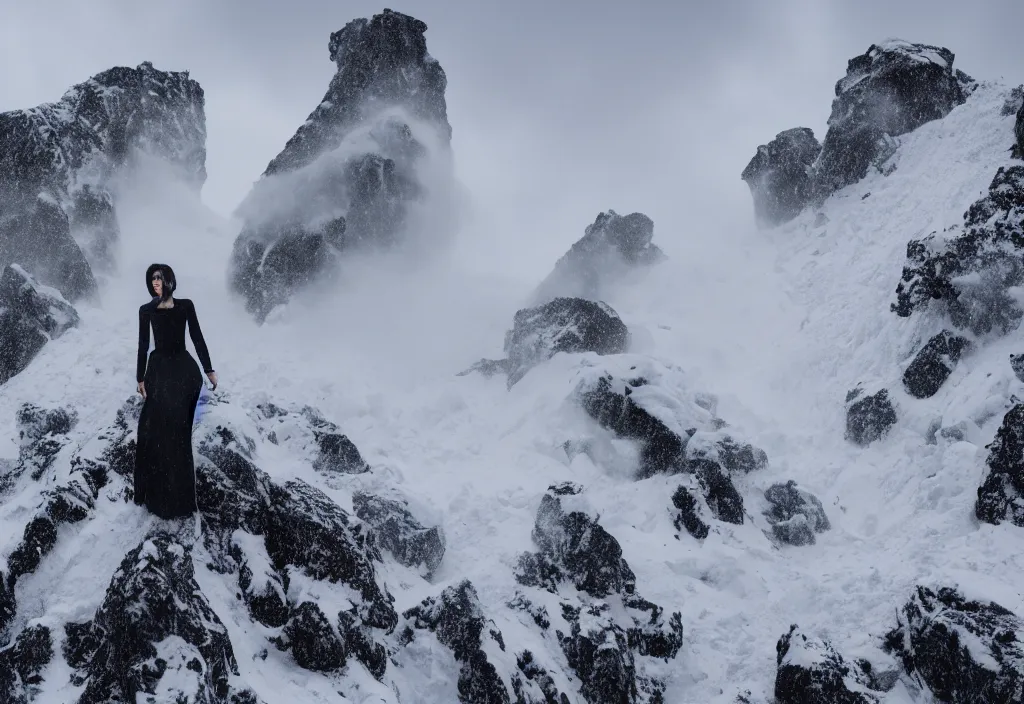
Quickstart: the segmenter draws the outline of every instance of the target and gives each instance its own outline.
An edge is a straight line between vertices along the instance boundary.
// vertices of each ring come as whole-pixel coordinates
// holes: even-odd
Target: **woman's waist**
[[[183,343],[182,345],[167,345],[157,346],[150,352],[150,356],[155,355],[168,356],[184,354],[190,356],[186,347]]]

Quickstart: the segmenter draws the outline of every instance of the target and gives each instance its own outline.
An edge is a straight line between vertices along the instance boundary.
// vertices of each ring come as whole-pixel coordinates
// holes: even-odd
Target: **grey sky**
[[[412,0],[403,4],[312,0],[217,0],[141,3],[131,0],[41,0],[33,3],[3,0],[0,40],[0,111],[58,99],[67,87],[113,65],[135,65],[149,59],[158,69],[189,70],[206,90],[209,178],[202,197],[213,209],[228,214],[323,95],[334,69],[327,52],[328,35],[355,17],[367,17],[388,6],[426,21],[429,52],[442,63],[449,80],[447,96],[457,170],[490,225],[476,235],[503,258],[524,241],[550,263],[600,210],[644,211],[655,220],[655,238],[671,249],[672,238],[694,236],[695,228],[752,224],[751,200],[738,175],[758,145],[791,126],[809,126],[822,138],[836,80],[843,75],[847,60],[888,36],[948,46],[956,55],[955,65],[978,78],[1024,82],[1019,42],[1024,6],[1019,0],[990,0],[971,4],[918,0],[655,2],[580,2]]]

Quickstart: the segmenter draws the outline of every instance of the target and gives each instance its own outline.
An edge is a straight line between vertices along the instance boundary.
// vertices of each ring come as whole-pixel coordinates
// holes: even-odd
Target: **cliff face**
[[[329,52],[338,69],[324,98],[264,172],[263,177],[238,210],[245,224],[235,244],[229,275],[231,287],[245,298],[247,309],[261,322],[275,306],[287,302],[293,293],[328,271],[342,252],[353,247],[389,247],[400,243],[410,204],[422,197],[426,185],[416,171],[429,152],[425,140],[447,151],[451,135],[444,94],[447,81],[442,66],[427,53],[424,22],[388,9],[371,19],[356,19],[330,36]]]
[[[198,193],[206,179],[204,90],[184,72],[163,72],[147,62],[135,68],[115,67],[70,88],[60,100],[33,108],[0,113],[0,194],[6,206],[0,219],[1,265],[20,264],[43,283],[56,287],[72,301],[96,290],[92,269],[107,270],[114,266],[111,246],[119,239],[115,199],[108,186],[118,171],[129,167],[138,151],[167,162]],[[64,275],[69,268],[76,270],[73,278]]]

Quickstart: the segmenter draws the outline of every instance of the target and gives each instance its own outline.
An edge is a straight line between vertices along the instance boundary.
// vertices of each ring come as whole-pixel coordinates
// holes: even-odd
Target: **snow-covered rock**
[[[771,504],[771,508],[765,512],[765,516],[772,527],[772,534],[778,541],[792,545],[811,545],[816,542],[815,534],[829,530],[831,527],[820,500],[812,494],[797,487],[795,482],[791,480],[783,484],[776,484],[768,488],[764,493],[765,499]]]
[[[959,362],[963,354],[969,351],[971,345],[970,341],[947,330],[943,330],[929,340],[917,354],[905,371],[903,377],[904,388],[910,395],[920,399],[929,398],[937,392]]]
[[[372,532],[378,545],[391,553],[400,564],[424,569],[424,574],[428,577],[440,566],[445,550],[444,532],[440,526],[424,527],[409,510],[406,502],[358,491],[353,494],[353,510],[357,517],[372,526]]]
[[[91,267],[77,242],[73,238],[68,217],[60,202],[48,193],[17,191],[3,197],[5,206],[0,218],[0,263],[6,270],[14,264],[45,286],[55,289],[68,301],[75,302],[81,299],[93,297],[97,290],[97,284]]]
[[[864,395],[864,389],[859,386],[849,392],[846,399],[847,415],[845,438],[858,445],[867,445],[884,437],[897,421],[896,409],[889,396],[888,390],[884,388],[871,395]]]
[[[798,626],[794,625],[779,640],[776,646],[778,667],[775,684],[775,697],[777,704],[877,704],[882,701],[881,695],[871,689],[872,680],[868,674],[855,665],[849,663],[829,642],[808,636]]]
[[[0,384],[5,382],[25,369],[45,345],[79,323],[78,313],[57,290],[40,284],[23,268],[15,263],[6,267],[0,275]]]
[[[155,533],[148,536],[126,556],[112,578],[104,600],[91,621],[67,625],[63,648],[64,656],[77,673],[78,683],[86,686],[78,701],[84,704],[98,704],[114,698],[129,701],[151,694],[158,701],[229,702],[238,668],[227,631],[195,580],[192,558],[185,546],[167,533]]]
[[[400,632],[400,643],[406,646],[416,638],[416,631],[427,631],[434,634],[439,642],[450,650],[459,664],[458,683],[458,701],[467,704],[508,704],[512,701],[507,688],[494,665],[488,658],[484,645],[485,638],[505,650],[501,632],[488,627],[488,622],[483,613],[476,590],[467,579],[444,589],[438,597],[430,597],[403,613],[404,624]]]
[[[663,608],[641,597],[636,589],[636,577],[624,558],[619,542],[598,523],[581,486],[569,483],[550,486],[538,509],[532,537],[540,552],[521,554],[515,573],[516,578],[525,589],[559,595],[560,619],[568,630],[554,629],[566,661],[580,679],[580,692],[588,704],[603,702],[660,702],[665,686],[657,676],[646,674],[646,660],[653,658],[668,661],[676,657],[683,643],[683,625],[678,611],[666,619]],[[537,610],[525,594],[514,605],[531,613],[537,625],[546,630],[552,626],[546,610]]]
[[[812,166],[821,151],[821,146],[810,128],[794,128],[780,133],[768,144],[759,146],[755,155],[742,172],[741,177],[748,185],[754,202],[755,220],[762,226],[774,226],[792,219],[810,202],[813,194]]]
[[[286,445],[294,452],[308,457],[314,469],[327,474],[360,474],[368,471],[369,467],[353,442],[341,432],[338,426],[324,417],[315,407],[307,406],[296,409],[286,409],[273,403],[259,403],[257,420],[261,434],[274,444]]]
[[[950,235],[933,233],[908,243],[902,277],[896,289],[897,301],[890,307],[900,316],[904,317],[937,303],[955,327],[981,335],[991,332],[1006,333],[1018,327],[1023,314],[1016,290],[1024,281],[1024,266],[1021,262],[1021,252],[1024,247],[1024,165],[1016,164],[998,169],[988,188],[988,194],[974,202],[964,214],[962,228],[956,227]]]
[[[1019,616],[999,604],[986,600],[968,598],[961,590],[949,587],[933,588],[918,586],[899,613],[897,626],[885,636],[885,648],[899,658],[908,674],[926,684],[937,702],[1012,702],[1020,700],[1024,691],[1024,626]]]
[[[508,387],[515,385],[529,370],[558,353],[594,352],[603,356],[627,352],[630,340],[629,331],[616,312],[606,304],[579,298],[556,298],[538,307],[520,309],[514,316],[513,328],[506,333],[504,349],[508,366]]]
[[[980,521],[997,524],[1007,520],[1017,526],[1024,526],[1024,443],[1024,404],[1018,403],[1006,413],[994,440],[987,447],[990,451],[986,461],[988,472],[977,492],[975,514]]]
[[[111,188],[114,177],[134,165],[139,152],[168,164],[177,177],[198,193],[206,178],[205,162],[206,152],[205,97],[201,86],[185,72],[162,72],[146,61],[135,68],[114,67],[70,88],[60,100],[30,109],[0,113],[0,190],[6,205],[0,228],[6,246],[16,248],[14,258],[9,253],[3,262],[17,261],[43,282],[57,288],[71,301],[95,289],[92,268],[109,269],[112,265],[112,247],[120,235]]]
[[[685,486],[681,486],[673,493],[672,503],[678,512],[674,519],[674,524],[677,530],[685,530],[696,539],[701,540],[707,537],[710,530],[707,524],[702,520],[699,502],[692,492]]]
[[[610,286],[623,278],[629,271],[662,261],[665,255],[652,241],[654,222],[643,213],[635,212],[624,216],[610,210],[599,214],[594,222],[586,227],[584,236],[570,247],[569,251],[556,262],[554,269],[543,281],[533,295],[534,304],[539,305],[560,297],[576,297],[591,300],[601,300]]]
[[[53,641],[49,628],[39,623],[21,631],[10,647],[0,651],[0,701],[16,704],[24,704],[35,699],[38,692],[38,685],[42,680],[42,673],[53,657]]]
[[[425,22],[387,9],[369,19],[355,19],[329,37],[330,59],[338,66],[325,97],[274,159],[238,210],[245,224],[235,243],[229,269],[230,286],[245,299],[247,309],[261,322],[274,307],[288,301],[293,293],[330,272],[344,251],[357,248],[386,248],[400,244],[410,206],[429,190],[418,172],[425,161],[449,150],[451,135],[445,97],[447,78],[439,63],[426,51]]]
[[[837,82],[827,132],[814,167],[814,189],[819,199],[862,179],[889,139],[913,131],[924,123],[944,117],[955,107],[963,103],[973,81],[963,73],[953,69],[954,54],[946,48],[897,40],[890,40],[871,46],[864,54],[850,60],[844,77]]]

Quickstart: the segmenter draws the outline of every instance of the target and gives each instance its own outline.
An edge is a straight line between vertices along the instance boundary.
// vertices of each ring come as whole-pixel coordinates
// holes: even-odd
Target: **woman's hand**
[[[209,380],[212,385],[211,390],[215,390],[218,384],[217,376],[215,372],[212,371],[207,374]]]
[[[145,389],[144,382],[138,382],[138,392],[142,397],[145,401],[146,396],[146,392]]]

